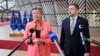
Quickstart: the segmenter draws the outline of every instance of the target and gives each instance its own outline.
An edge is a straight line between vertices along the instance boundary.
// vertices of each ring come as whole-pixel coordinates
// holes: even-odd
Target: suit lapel
[[[67,20],[65,26],[66,24],[66,28],[69,28],[67,29],[69,34],[71,35],[70,28],[70,16]]]
[[[69,34],[71,35],[70,26],[70,17],[64,22],[67,24],[63,25],[66,27],[64,28],[67,28]],[[79,15],[76,22],[73,32],[72,36],[74,33],[75,33],[79,24]]]

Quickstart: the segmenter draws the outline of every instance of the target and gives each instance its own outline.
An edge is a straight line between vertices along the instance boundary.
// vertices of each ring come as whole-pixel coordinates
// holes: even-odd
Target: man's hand
[[[90,56],[90,53],[84,53],[84,56]]]

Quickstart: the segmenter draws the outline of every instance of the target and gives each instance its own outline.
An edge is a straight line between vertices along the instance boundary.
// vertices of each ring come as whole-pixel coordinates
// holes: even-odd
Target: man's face
[[[78,9],[76,9],[74,5],[70,5],[68,9],[68,12],[70,16],[76,16],[74,15],[78,14]]]

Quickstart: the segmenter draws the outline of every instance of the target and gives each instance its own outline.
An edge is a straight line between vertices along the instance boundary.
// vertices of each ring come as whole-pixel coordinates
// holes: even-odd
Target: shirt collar
[[[77,20],[78,16],[75,16],[74,19]],[[74,18],[70,17],[71,20]]]

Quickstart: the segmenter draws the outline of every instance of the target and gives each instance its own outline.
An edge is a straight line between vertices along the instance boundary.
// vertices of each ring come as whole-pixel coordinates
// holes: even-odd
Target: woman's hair
[[[36,7],[32,9],[32,11],[35,10],[39,10],[42,15],[43,13],[42,8],[38,7]]]

